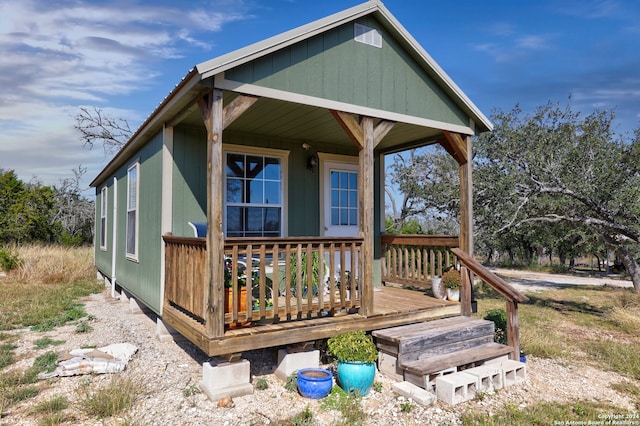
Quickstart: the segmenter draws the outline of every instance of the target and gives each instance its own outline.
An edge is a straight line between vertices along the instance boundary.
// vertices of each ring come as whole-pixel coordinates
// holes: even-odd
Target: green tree
[[[53,209],[55,202],[53,189],[36,181],[26,184],[18,179],[14,171],[4,171],[0,169],[0,243],[15,242],[46,241],[52,241],[54,235],[52,226]]]
[[[612,112],[596,112],[584,117],[572,110],[570,103],[564,108],[550,102],[527,116],[517,107],[508,113],[498,112],[493,118],[495,130],[480,136],[477,141],[475,166],[476,200],[475,205],[482,210],[478,217],[483,229],[495,235],[503,233],[522,236],[534,229],[558,230],[553,225],[563,224],[561,237],[596,234],[599,241],[616,251],[631,276],[636,291],[640,291],[640,269],[637,261],[640,250],[640,128],[631,138],[615,134],[612,128],[614,117]],[[576,250],[568,250],[566,242],[556,237],[556,249],[568,251],[571,256]],[[569,240],[569,246],[577,244],[581,239]]]

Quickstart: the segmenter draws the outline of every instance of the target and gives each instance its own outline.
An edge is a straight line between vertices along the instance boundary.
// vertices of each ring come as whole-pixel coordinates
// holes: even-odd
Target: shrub
[[[461,284],[461,277],[459,272],[455,269],[451,269],[443,274],[442,279],[442,284],[445,288],[458,289]]]
[[[505,344],[507,343],[507,336],[506,332],[507,328],[507,324],[506,313],[504,309],[490,309],[484,317],[485,320],[489,320],[494,322],[495,326],[494,341],[498,343]]]
[[[21,265],[21,262],[18,253],[16,253],[12,250],[7,248],[2,248],[4,249],[0,249],[0,269],[6,272],[15,269]]]
[[[332,337],[327,341],[329,352],[333,355],[340,361],[347,362],[355,362],[372,363],[377,361],[378,353],[372,337],[361,330],[355,331],[342,333]]]

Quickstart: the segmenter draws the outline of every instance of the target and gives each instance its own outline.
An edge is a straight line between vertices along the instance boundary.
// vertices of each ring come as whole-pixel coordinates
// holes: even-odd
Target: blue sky
[[[89,168],[83,183],[87,185],[109,160],[100,148],[89,151],[82,147],[72,119],[82,106],[97,107],[115,117],[124,117],[134,130],[192,67],[201,62],[361,3],[357,0],[192,0],[188,2],[108,0],[100,1],[0,0],[0,169],[13,170],[26,182],[37,176],[45,184],[58,184],[80,164]],[[566,103],[571,94],[573,108],[585,114],[598,110],[615,108],[619,132],[629,132],[640,124],[640,2],[629,0],[551,0],[531,1],[473,0],[425,1],[389,0],[382,2],[471,99],[489,117],[495,109],[510,111],[517,103],[527,112],[550,101]]]

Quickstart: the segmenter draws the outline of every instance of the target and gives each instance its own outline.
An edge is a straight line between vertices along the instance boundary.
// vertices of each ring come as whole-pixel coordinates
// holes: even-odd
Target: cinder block
[[[390,378],[396,380],[401,381],[405,380],[404,377],[403,370],[398,366],[397,357],[393,355],[387,353],[380,350],[378,354],[378,368],[381,373]]]
[[[200,387],[212,402],[227,396],[234,397],[253,394],[253,387],[250,382],[250,364],[248,360],[242,359],[238,361],[230,362],[223,358],[215,358],[211,361],[203,363],[203,377],[200,383]]]
[[[526,381],[526,364],[518,361],[512,360],[506,360],[499,363],[495,365],[500,365],[503,372],[504,382],[504,386],[506,387]]]
[[[319,368],[320,354],[319,350],[291,352],[285,349],[280,349],[278,352],[278,365],[275,374],[281,380],[286,381],[288,376],[294,373],[294,372],[303,368]]]
[[[450,374],[436,378],[436,395],[439,400],[453,405],[470,400],[475,398],[478,386],[478,378],[476,376],[462,372],[459,372],[454,374]]]
[[[427,375],[415,375],[411,373],[407,372],[404,373],[404,379],[409,382],[415,385],[430,391],[435,391],[435,381],[437,377],[441,377],[445,375],[452,374],[457,372],[457,367],[452,367],[447,369]]]
[[[491,392],[504,388],[504,375],[502,369],[496,365],[484,365],[464,370],[465,373],[477,376],[478,380],[478,391]]]
[[[432,405],[436,400],[435,394],[406,381],[394,383],[391,388],[397,393],[407,398],[410,398],[417,403],[424,406],[428,405]]]

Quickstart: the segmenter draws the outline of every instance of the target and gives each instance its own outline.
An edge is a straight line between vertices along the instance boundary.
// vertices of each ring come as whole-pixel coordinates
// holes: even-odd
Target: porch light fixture
[[[315,154],[311,154],[307,159],[307,168],[311,171],[313,171],[316,167],[318,164],[318,156]]]

